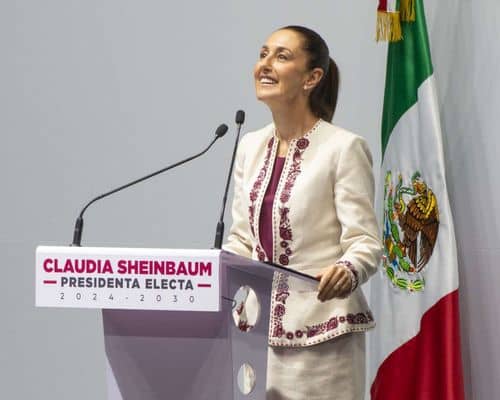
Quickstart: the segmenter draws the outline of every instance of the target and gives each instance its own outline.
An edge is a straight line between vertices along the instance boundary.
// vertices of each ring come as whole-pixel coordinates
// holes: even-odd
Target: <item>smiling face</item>
[[[319,68],[308,70],[308,55],[302,47],[302,39],[301,35],[291,30],[284,29],[275,32],[269,37],[261,49],[259,59],[254,68],[254,78],[257,98],[270,106],[288,104],[300,101],[307,101],[310,92],[323,76],[323,70]]]

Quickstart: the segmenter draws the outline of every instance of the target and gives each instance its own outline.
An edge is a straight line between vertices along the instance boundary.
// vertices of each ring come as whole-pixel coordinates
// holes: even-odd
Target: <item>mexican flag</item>
[[[382,169],[380,197],[382,210],[384,254],[379,274],[371,282],[371,304],[378,326],[369,337],[369,380],[371,400],[463,400],[464,396],[460,345],[457,256],[453,224],[447,192],[440,122],[434,78],[422,0],[410,1],[412,18],[401,20],[401,38],[389,42],[382,126]],[[389,11],[397,14],[400,1],[394,1],[395,9]]]

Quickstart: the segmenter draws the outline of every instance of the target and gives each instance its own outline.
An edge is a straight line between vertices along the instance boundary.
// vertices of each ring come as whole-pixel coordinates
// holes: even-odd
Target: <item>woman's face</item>
[[[275,32],[270,36],[262,47],[260,51],[259,59],[254,68],[254,74],[256,93],[258,99],[269,105],[292,103],[301,97],[307,98],[309,92],[317,83],[323,74],[321,69],[308,70],[307,65],[308,61],[307,54],[302,48],[302,37],[297,33],[291,30],[284,29]]]

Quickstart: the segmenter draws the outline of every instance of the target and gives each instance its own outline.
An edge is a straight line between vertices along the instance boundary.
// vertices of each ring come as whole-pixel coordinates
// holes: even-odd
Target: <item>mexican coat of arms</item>
[[[425,288],[424,270],[434,250],[439,230],[439,210],[436,196],[423,179],[418,171],[413,174],[410,185],[405,186],[402,174],[398,174],[396,181],[394,183],[392,171],[388,171],[385,176],[384,191],[384,222],[383,237],[384,245],[383,266],[386,275],[394,287],[411,292],[420,292]]]

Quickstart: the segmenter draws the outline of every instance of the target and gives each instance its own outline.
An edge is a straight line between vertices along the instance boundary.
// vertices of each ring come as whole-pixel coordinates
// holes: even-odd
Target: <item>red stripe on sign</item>
[[[43,283],[46,284],[55,284],[58,282],[55,280],[44,280]]]
[[[196,285],[199,287],[211,287],[211,284],[205,284],[201,283]]]
[[[388,356],[380,366],[375,379],[371,387],[371,400],[464,400],[464,393],[460,339],[458,289],[441,299],[423,315],[419,333]]]

